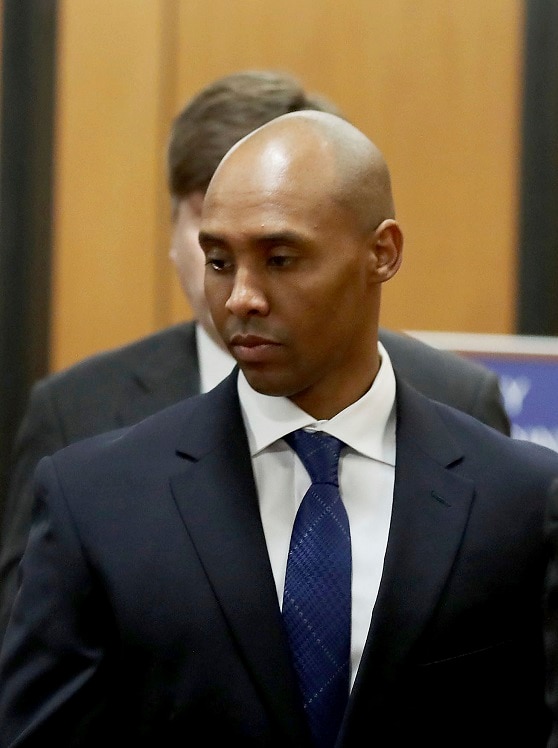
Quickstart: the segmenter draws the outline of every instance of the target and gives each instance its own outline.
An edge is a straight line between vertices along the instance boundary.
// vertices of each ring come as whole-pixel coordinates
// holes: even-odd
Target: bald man
[[[545,563],[542,530],[545,496],[558,468],[558,454],[531,443],[511,440],[468,415],[424,397],[400,379],[378,337],[381,290],[400,267],[403,238],[394,210],[388,169],[380,152],[360,131],[332,114],[303,112],[284,115],[247,136],[228,152],[211,180],[203,205],[199,239],[206,258],[205,291],[216,327],[239,366],[212,391],[176,404],[136,425],[75,444],[40,462],[36,484],[37,512],[21,567],[21,583],[0,656],[0,746],[199,745],[313,748],[373,746],[545,746],[550,722],[544,702],[541,602]]]
[[[168,186],[172,204],[172,238],[170,254],[195,319],[162,329],[127,345],[100,353],[38,381],[33,387],[13,450],[14,463],[8,492],[4,501],[0,492],[0,508],[4,507],[0,539],[0,638],[1,642],[18,586],[18,567],[26,545],[32,514],[32,478],[39,459],[83,438],[134,423],[179,400],[211,389],[232,370],[234,359],[225,351],[209,314],[203,290],[204,260],[197,239],[204,195],[209,182],[223,155],[242,137],[269,120],[288,112],[311,109],[338,113],[334,105],[321,96],[307,92],[295,78],[281,71],[239,71],[215,80],[195,94],[173,121],[167,151]],[[406,335],[382,328],[378,334],[402,378],[427,395],[469,413],[509,435],[510,427],[496,374],[473,360],[430,347]]]

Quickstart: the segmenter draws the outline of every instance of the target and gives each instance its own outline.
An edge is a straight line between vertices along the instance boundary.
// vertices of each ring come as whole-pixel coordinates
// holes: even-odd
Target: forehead
[[[299,192],[289,187],[283,190],[272,190],[265,192],[246,189],[221,195],[211,195],[204,205],[200,229],[202,234],[210,235],[232,241],[248,239],[255,240],[273,235],[289,235],[294,242],[296,236],[310,240],[326,232],[330,233],[346,223],[341,207],[335,204],[329,197],[317,199],[307,193],[303,198]]]
[[[305,168],[281,158],[278,153],[271,153],[269,158],[263,158],[250,164],[239,161],[219,173],[208,189],[202,210],[202,229],[210,232],[223,230],[227,227],[244,227],[248,230],[279,228],[286,226],[313,224],[317,226],[339,212],[340,208],[334,198],[331,175],[322,174],[313,165]]]
[[[173,217],[176,222],[184,224],[194,221],[198,222],[202,212],[204,197],[203,191],[195,191],[186,196],[176,200],[173,207],[174,208]]]
[[[253,142],[241,143],[240,148],[231,152],[219,166],[209,186],[207,196],[215,199],[222,203],[240,198],[245,199],[261,196],[267,199],[285,200],[293,196],[325,196],[329,193],[336,178],[334,162],[331,155],[322,143],[307,138],[298,143],[290,138],[268,140],[256,137]]]

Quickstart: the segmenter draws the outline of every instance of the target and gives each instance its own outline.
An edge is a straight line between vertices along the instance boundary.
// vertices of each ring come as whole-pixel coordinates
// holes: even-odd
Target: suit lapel
[[[171,480],[172,492],[187,529],[255,685],[276,720],[287,745],[305,745],[307,740],[305,720],[299,703],[261,522],[246,437],[236,391],[236,371],[208,395],[199,398],[177,449],[190,464]],[[391,699],[400,671],[434,611],[463,537],[473,498],[474,486],[451,469],[463,459],[463,452],[438,414],[437,407],[405,384],[398,382],[397,458],[392,517],[382,579],[365,650],[348,709],[340,744],[363,739],[370,729],[370,704],[381,717],[382,705]]]
[[[299,702],[260,516],[249,451],[236,391],[236,371],[209,394],[199,398],[199,407],[191,418],[177,451],[191,462],[185,470],[171,480],[172,491],[181,515],[247,667],[263,700],[268,706],[285,738],[285,745],[304,745],[307,739],[305,720]]]
[[[474,485],[451,469],[463,459],[463,452],[438,414],[434,405],[408,386],[398,381],[398,403],[397,450],[393,510],[382,578],[365,649],[353,693],[346,723],[346,737],[370,731],[370,704],[374,704],[375,710],[381,717],[383,704],[393,698],[392,687],[397,682],[400,670],[433,613],[451,569],[465,530],[474,494]]]

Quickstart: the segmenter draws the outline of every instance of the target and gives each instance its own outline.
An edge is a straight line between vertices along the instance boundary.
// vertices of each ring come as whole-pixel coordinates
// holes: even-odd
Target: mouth
[[[276,341],[256,335],[246,334],[236,334],[229,340],[229,349],[236,360],[240,363],[263,363],[273,356],[280,346]]]

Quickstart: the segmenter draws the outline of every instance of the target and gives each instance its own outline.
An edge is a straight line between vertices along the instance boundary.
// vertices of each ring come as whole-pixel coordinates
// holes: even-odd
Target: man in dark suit
[[[171,406],[133,426],[74,444],[40,462],[37,474],[35,518],[21,566],[21,583],[0,655],[0,747],[200,744],[349,748],[353,746],[545,746],[549,724],[545,703],[541,603],[545,563],[542,529],[545,496],[558,471],[558,454],[535,444],[513,440],[464,413],[425,397],[400,378],[378,336],[381,286],[395,275],[401,262],[402,234],[394,215],[389,174],[381,153],[362,133],[338,116],[320,112],[295,112],[268,123],[233,146],[219,166],[205,196],[199,238],[206,259],[205,290],[215,327],[240,366],[213,390]]]
[[[197,240],[203,196],[215,168],[228,149],[244,135],[274,117],[304,108],[336,112],[335,106],[318,95],[306,93],[293,77],[273,72],[241,72],[213,82],[192,99],[174,121],[168,147],[168,180],[173,208],[173,232],[171,254],[196,320],[170,327],[124,347],[97,355],[37,383],[31,392],[28,407],[16,441],[13,474],[5,508],[4,528],[0,545],[0,641],[6,626],[17,585],[17,568],[25,546],[31,518],[33,472],[40,458],[77,440],[135,422],[179,400],[209,389],[231,371],[234,362],[217,335],[203,295],[203,256]],[[402,334],[381,330],[380,336],[401,376],[429,396],[452,405],[509,434],[509,421],[504,409],[496,375],[485,368],[451,353],[439,351]]]

